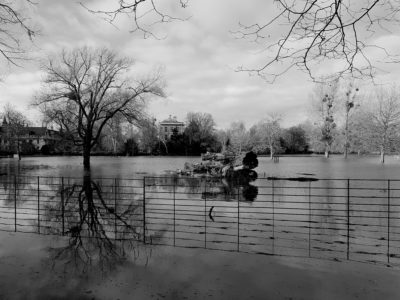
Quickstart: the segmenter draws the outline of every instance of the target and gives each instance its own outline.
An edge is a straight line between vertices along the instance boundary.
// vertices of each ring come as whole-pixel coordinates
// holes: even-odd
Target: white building
[[[178,121],[176,116],[172,117],[171,118],[171,114],[168,119],[164,120],[159,123],[159,127],[160,137],[164,138],[164,140],[166,140],[170,139],[170,138],[173,133],[176,129],[178,133],[181,134],[184,132],[185,126],[184,122],[182,122]]]

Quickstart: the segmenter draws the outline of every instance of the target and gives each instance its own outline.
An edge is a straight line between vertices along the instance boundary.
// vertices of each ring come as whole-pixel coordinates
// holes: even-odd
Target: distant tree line
[[[258,154],[268,155],[322,153],[328,158],[331,153],[340,153],[347,157],[349,153],[358,154],[378,154],[382,164],[387,154],[398,154],[400,147],[400,92],[396,86],[386,87],[360,87],[357,82],[344,79],[317,84],[310,96],[309,119],[302,123],[288,128],[282,128],[282,116],[272,113],[249,128],[241,121],[235,121],[226,129],[218,129],[211,113],[189,112],[186,117],[184,131],[173,130],[172,135],[166,137],[161,131],[156,119],[147,117],[140,105],[134,107],[140,107],[141,115],[130,123],[123,114],[115,113],[104,125],[91,149],[91,155],[198,155],[202,153],[232,151],[236,153],[252,151]],[[7,120],[8,132],[2,129],[1,140],[2,151],[11,153],[74,154],[82,154],[83,148],[74,140],[79,136],[65,126],[57,126],[57,122],[68,120],[68,103],[60,113],[59,106],[47,106],[43,112],[44,118],[57,127],[59,138],[39,149],[33,149],[20,137],[24,127],[31,123],[24,115],[8,104],[3,108],[2,117]],[[79,115],[74,115],[74,119],[69,121],[73,124],[79,124]]]

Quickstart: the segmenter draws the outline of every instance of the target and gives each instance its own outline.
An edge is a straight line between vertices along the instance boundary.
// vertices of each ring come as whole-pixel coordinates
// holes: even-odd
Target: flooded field
[[[333,156],[329,159],[319,156],[312,156],[308,157],[281,157],[279,163],[275,163],[267,157],[259,157],[259,165],[256,169],[260,178],[272,176],[281,177],[310,176],[327,179],[345,179],[349,178],[374,179],[400,179],[400,161],[395,157],[387,157],[385,164],[380,164],[377,156],[351,156],[346,160],[341,156]],[[201,162],[200,157],[148,157],[92,157],[92,175],[96,177],[127,178],[140,178],[144,176],[164,175],[184,167],[185,162]],[[25,157],[19,162],[13,159],[0,159],[0,174],[15,174],[39,176],[78,177],[82,175],[82,158],[78,156],[72,157],[59,156],[57,157]]]
[[[122,247],[121,252],[127,244],[138,242],[153,245],[158,244],[194,248],[201,248],[274,255],[311,257],[340,260],[351,260],[393,265],[400,264],[400,181],[393,179],[319,179],[305,174],[300,179],[260,178],[253,182],[236,182],[223,179],[170,176],[147,176],[132,178],[68,177],[20,175],[3,176],[0,188],[0,224],[1,230],[70,236],[73,249],[82,248],[82,256],[93,250],[97,258],[100,254],[114,255],[114,246]]]

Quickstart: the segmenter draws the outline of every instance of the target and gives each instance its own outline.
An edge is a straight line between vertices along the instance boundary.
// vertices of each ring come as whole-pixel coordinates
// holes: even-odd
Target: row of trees
[[[57,125],[60,133],[60,139],[49,146],[54,153],[84,153],[83,142],[79,137],[85,135],[79,127],[86,125],[92,138],[90,151],[105,154],[133,155],[142,154],[183,155],[199,155],[200,153],[225,151],[229,149],[239,153],[252,150],[259,154],[273,155],[283,153],[290,154],[316,152],[325,152],[326,158],[331,153],[343,153],[346,158],[349,153],[379,153],[381,162],[384,162],[386,153],[397,153],[400,148],[400,135],[398,131],[400,124],[400,92],[394,87],[388,89],[376,88],[360,95],[360,90],[354,82],[337,81],[326,84],[318,84],[313,92],[310,119],[302,124],[283,129],[281,125],[282,118],[278,115],[271,115],[247,129],[243,121],[233,122],[228,129],[216,129],[216,123],[210,113],[187,113],[185,130],[181,134],[176,130],[168,140],[164,139],[155,119],[147,118],[144,112],[144,106],[136,104],[135,121],[129,120],[121,113],[116,113],[100,128],[97,124],[91,128],[88,121],[78,119],[85,114],[78,105],[74,115],[70,101],[74,101],[70,96],[63,98],[65,102],[56,106],[42,106],[45,121]],[[3,151],[20,152],[33,152],[20,138],[24,128],[31,123],[25,116],[9,105],[3,108],[3,119],[7,124],[7,131],[3,125],[2,137],[3,141]],[[101,121],[106,115],[99,115]]]
[[[24,143],[22,139],[24,132],[24,128],[31,124],[27,117],[16,109],[10,104],[6,104],[3,108],[2,114],[3,118],[2,119],[3,121],[0,138],[0,151],[4,153],[15,153],[19,155],[21,151],[22,152],[30,152],[31,150],[28,143]]]
[[[377,86],[370,88],[364,87],[363,92],[356,81],[337,80],[329,82],[317,84],[311,96],[310,111],[309,119],[304,123],[288,128],[281,128],[282,117],[274,113],[247,129],[243,122],[233,122],[229,128],[224,130],[216,130],[211,114],[189,113],[186,119],[187,126],[183,134],[174,133],[168,141],[161,140],[154,122],[152,146],[150,153],[179,154],[196,154],[208,151],[224,151],[228,148],[236,152],[248,151],[252,150],[260,154],[268,154],[272,156],[278,153],[284,153],[288,154],[313,152],[322,153],[328,158],[331,153],[342,153],[346,159],[349,153],[379,153],[382,164],[385,160],[385,155],[389,153],[397,153],[400,149],[400,136],[399,132],[400,120],[400,91],[394,86],[387,88]],[[138,130],[146,132],[147,128]],[[142,143],[140,137],[137,142]]]
[[[163,96],[159,75],[145,80],[127,80],[127,75],[132,62],[106,49],[92,51],[82,48],[71,51],[65,51],[55,59],[51,59],[42,67],[47,76],[43,83],[45,87],[34,103],[41,108],[48,121],[56,124],[65,139],[80,147],[83,153],[85,170],[90,170],[90,153],[99,145],[102,136],[107,135],[115,152],[119,136],[112,130],[119,128],[118,121],[116,127],[112,123],[120,118],[132,123],[140,123],[146,98],[150,95]],[[273,18],[260,23],[241,26],[236,33],[239,37],[266,42],[265,49],[272,50],[272,57],[268,57],[264,65],[246,70],[271,79],[295,67],[305,70],[311,78],[315,78],[313,69],[325,61],[345,66],[335,74],[336,78],[344,74],[372,76],[374,68],[364,49],[370,44],[359,38],[366,32],[374,32],[398,22],[398,8],[392,1],[374,0],[360,5],[344,1],[327,1],[323,3],[308,0],[301,4],[296,1],[277,1],[278,12]],[[363,109],[350,120],[350,114],[354,105],[348,92],[346,111],[344,152],[346,156],[351,146],[357,145],[358,150],[370,145],[379,145],[382,161],[386,152],[395,149],[397,138],[397,113],[397,95],[377,96],[376,110]],[[22,8],[10,1],[0,1],[0,18],[4,26],[0,34],[0,55],[12,64],[24,57],[23,36],[33,39],[35,30],[28,21]],[[268,148],[272,156],[282,145],[282,132],[277,118],[269,118],[247,131],[241,123],[231,124],[233,129],[217,133],[222,148],[231,146],[240,151],[249,147]],[[132,15],[136,29],[147,35],[154,35],[147,25],[145,16],[150,17],[150,24],[167,22],[176,19],[167,14],[153,1],[118,1],[115,9],[104,11],[88,8],[89,12],[105,14],[113,22],[120,15]],[[331,151],[339,133],[333,110],[336,95],[334,81],[328,93],[319,98],[322,116],[315,129],[323,137],[317,140],[324,143],[326,155]],[[190,152],[210,147],[211,141],[204,141],[203,137],[194,139],[193,129],[196,134],[202,131],[189,122],[188,129],[184,136],[175,140],[175,145],[183,138],[189,140]],[[284,32],[271,40],[263,38],[276,31],[273,25],[284,26]],[[277,63],[284,70],[269,73]],[[185,8],[189,1],[177,1],[178,5]],[[31,0],[21,1],[27,6],[35,5]],[[356,127],[360,131],[355,138],[351,136]],[[169,141],[163,141],[167,152]],[[295,42],[301,47],[292,47]]]
[[[197,155],[207,152],[223,152],[228,150],[238,153],[252,150],[260,154],[271,154],[272,157],[276,152],[295,153],[307,153],[309,148],[305,130],[300,126],[296,126],[286,129],[281,128],[280,123],[281,119],[277,116],[272,116],[260,122],[253,126],[248,130],[243,122],[233,122],[228,129],[216,129],[216,124],[211,114],[207,113],[193,112],[189,112],[186,117],[186,125],[185,130],[181,133],[176,129],[169,139],[165,140],[155,120],[145,122],[139,127],[133,131],[132,139],[136,141],[135,145],[137,146],[139,153],[177,155]]]
[[[90,156],[93,151],[134,155],[138,153],[160,154],[195,155],[209,151],[215,152],[229,149],[238,153],[251,150],[264,154],[289,153],[324,152],[328,158],[330,152],[343,152],[346,157],[349,152],[379,152],[383,163],[386,154],[397,151],[400,138],[397,130],[400,123],[400,96],[396,87],[367,89],[361,95],[359,86],[354,81],[337,80],[317,84],[312,95],[311,115],[309,121],[287,129],[281,127],[282,116],[271,114],[247,130],[243,122],[233,122],[227,130],[216,130],[216,125],[211,113],[188,113],[186,120],[186,127],[183,133],[176,132],[167,140],[163,139],[155,120],[147,116],[145,109],[149,96],[163,97],[163,82],[159,71],[143,79],[129,78],[129,71],[133,62],[126,58],[122,58],[108,49],[93,49],[84,47],[68,51],[62,51],[58,56],[50,57],[43,69],[47,75],[43,83],[43,88],[37,95],[33,104],[40,108],[47,124],[52,124],[60,133],[60,142],[53,146],[63,152],[76,152],[83,153],[85,168],[90,169]],[[18,130],[29,123],[23,115],[9,108],[4,113],[8,120],[17,120],[9,123],[14,140],[18,140]],[[17,153],[21,143],[17,142]]]
[[[311,144],[313,149],[320,152],[324,151],[327,158],[330,152],[342,152],[346,158],[349,152],[366,153],[380,153],[380,162],[384,162],[386,153],[399,152],[400,135],[398,131],[400,123],[400,92],[396,86],[386,87],[381,86],[369,87],[364,87],[365,91],[361,93],[359,87],[352,81],[348,82],[336,80],[332,82],[318,85],[314,91],[312,108],[313,114],[311,119],[313,123],[308,125],[311,129],[309,135]]]

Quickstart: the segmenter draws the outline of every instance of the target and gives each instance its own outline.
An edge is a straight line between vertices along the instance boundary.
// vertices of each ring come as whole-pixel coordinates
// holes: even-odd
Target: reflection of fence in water
[[[400,264],[400,206],[399,202],[400,180],[335,180],[301,181],[259,179],[254,183],[259,193],[255,201],[247,201],[243,193],[247,186],[234,186],[219,179],[172,177],[147,177],[143,179],[92,179],[93,183],[99,188],[100,193],[93,196],[94,209],[83,205],[82,201],[78,201],[82,195],[82,179],[74,178],[9,176],[2,178],[0,185],[0,230],[35,232],[43,234],[73,234],[73,228],[88,211],[98,219],[98,229],[103,231],[107,237],[115,239],[139,239],[149,243],[256,253],[356,260],[395,264]],[[88,228],[84,226],[82,236]]]
[[[145,191],[146,203],[146,227],[148,234],[154,230],[163,232],[163,238],[156,243],[187,247],[201,247],[212,249],[268,254],[357,260],[396,264],[400,263],[399,197],[400,181],[392,180],[332,180],[304,181],[259,179],[256,183],[259,195],[255,201],[244,201],[240,188],[227,196],[220,187],[215,193],[215,186],[200,182],[189,193],[185,179],[170,180],[163,178],[147,178]]]

